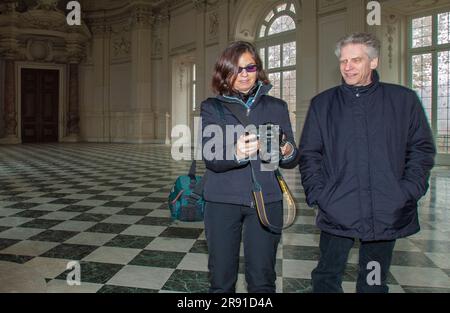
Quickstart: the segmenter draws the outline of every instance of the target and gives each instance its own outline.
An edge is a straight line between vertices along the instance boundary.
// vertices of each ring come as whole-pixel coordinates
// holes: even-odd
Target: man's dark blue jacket
[[[247,114],[253,125],[257,126],[269,123],[279,125],[286,135],[288,140],[295,149],[294,154],[288,159],[280,161],[280,168],[294,168],[298,163],[297,150],[292,131],[287,104],[281,100],[267,95],[272,86],[260,83],[254,96],[250,97],[247,102],[243,102],[239,97],[225,96],[220,95],[215,98],[209,98],[201,103],[202,130],[211,125],[241,125],[237,119],[227,108],[223,106],[223,121],[214,104],[218,101],[231,103],[239,108],[243,114]],[[250,161],[239,162],[233,158],[226,160],[226,152],[228,148],[234,158],[235,145],[240,134],[236,133],[233,139],[228,142],[223,139],[223,147],[214,147],[217,154],[222,155],[221,160],[215,159],[211,160],[205,159],[206,171],[205,176],[204,197],[205,201],[235,204],[249,206],[253,206],[252,183]],[[259,156],[256,160],[252,161],[255,172],[257,182],[261,185],[265,203],[281,201],[282,197],[278,182],[273,171],[261,171],[261,160]],[[216,134],[210,136],[203,136],[203,148]]]
[[[419,232],[417,202],[427,191],[430,171],[434,164],[435,148],[431,130],[420,101],[414,91],[401,86],[379,82],[378,72],[372,71],[372,82],[369,86],[357,88],[344,84],[328,90],[313,98],[306,118],[299,148],[302,182],[309,206],[318,205],[317,225],[321,230],[340,236],[359,238],[365,241],[388,240],[407,236]]]

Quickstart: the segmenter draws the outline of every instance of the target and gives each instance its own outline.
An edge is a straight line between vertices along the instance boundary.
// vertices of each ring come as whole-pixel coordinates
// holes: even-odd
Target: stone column
[[[159,89],[157,95],[157,99],[153,96],[156,102],[152,104],[152,106],[155,118],[155,138],[157,143],[161,143],[170,144],[170,131],[171,125],[166,123],[170,123],[171,101],[171,80],[169,56],[170,19],[168,6],[165,6],[158,16],[159,36],[154,43],[154,52],[160,56],[160,69],[157,75],[159,82],[154,82],[153,85],[157,84]]]
[[[17,137],[17,121],[16,98],[16,91],[15,68],[15,64],[14,60],[10,58],[5,58],[5,75],[4,98],[4,107],[5,129],[5,133],[7,137]]]
[[[68,113],[67,128],[67,132],[69,136],[79,136],[79,82],[78,63],[69,63],[69,104]]]
[[[206,85],[207,85],[205,77],[206,76],[205,69],[206,58],[205,55],[205,27],[206,5],[206,0],[192,0],[196,11],[196,53],[195,57],[196,69],[196,82],[197,80],[196,89],[196,98],[195,100],[197,104],[201,103],[206,97]]]
[[[67,48],[69,56],[69,63],[68,67],[69,73],[69,80],[68,84],[69,96],[68,102],[69,102],[67,114],[66,129],[66,133],[69,141],[79,141],[80,129],[79,122],[80,118],[79,105],[79,65],[83,48],[82,45],[77,42],[72,40],[67,40]]]
[[[6,37],[0,38],[0,49],[3,49],[3,54],[5,71],[4,80],[4,107],[5,137],[0,139],[0,143],[11,144],[20,143],[21,141],[18,130],[18,119],[16,99],[16,78],[15,57],[17,56],[18,46],[18,41],[15,33],[11,33]],[[13,10],[11,14],[15,14]]]
[[[317,5],[316,1],[303,1],[302,11],[297,13],[302,15],[301,23],[297,23],[297,40],[298,44],[297,49],[298,66],[301,70],[297,74],[297,100],[296,123],[296,139],[300,138],[306,114],[310,104],[310,100],[316,95],[318,87],[317,83],[318,81],[318,55],[317,12]]]
[[[90,127],[93,129],[87,138],[89,141],[106,142],[111,142],[111,126],[110,128],[111,113],[109,100],[110,88],[110,83],[109,79],[110,71],[110,51],[111,27],[104,22],[92,26],[93,39],[92,37],[92,49],[94,64],[93,68],[94,82],[94,96],[90,105],[84,114],[89,115],[89,123],[94,124]]]
[[[151,80],[152,28],[154,21],[154,16],[150,6],[141,5],[134,8],[132,14],[131,47],[131,110],[132,114],[129,121],[131,133],[127,135],[129,140],[133,142],[149,142],[154,140],[154,130],[155,120],[153,114],[151,99]]]

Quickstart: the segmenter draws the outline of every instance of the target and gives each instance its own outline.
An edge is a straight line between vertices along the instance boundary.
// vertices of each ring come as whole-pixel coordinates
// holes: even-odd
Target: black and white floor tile
[[[165,201],[176,177],[187,172],[190,162],[173,162],[169,147],[154,145],[91,144],[47,144],[33,145],[0,146],[0,291],[123,293],[154,292],[206,292],[208,288],[207,251],[203,224],[172,221]],[[390,292],[450,292],[450,168],[437,167],[433,170],[430,190],[420,203],[421,232],[397,242],[389,277]],[[285,172],[290,188],[294,191],[300,207],[295,225],[285,231],[277,256],[277,292],[308,292],[310,284],[311,272],[316,265],[319,255],[318,244],[320,231],[314,226],[315,212],[306,206],[297,169]],[[343,287],[346,292],[354,292],[357,273],[358,254],[356,245],[351,251],[344,279]],[[70,261],[78,261],[81,267],[81,285],[70,286],[66,280],[73,270],[66,267]],[[236,291],[246,292],[243,267],[241,266]]]

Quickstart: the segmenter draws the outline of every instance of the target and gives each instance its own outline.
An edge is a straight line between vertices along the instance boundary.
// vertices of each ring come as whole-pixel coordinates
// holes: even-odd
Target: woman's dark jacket
[[[322,230],[336,235],[359,238],[366,241],[387,240],[408,236],[419,231],[417,202],[427,192],[430,171],[434,164],[435,148],[431,130],[420,101],[414,91],[401,86],[379,82],[378,73],[373,71],[373,84],[360,88],[352,87],[345,84],[328,90],[313,98],[305,123],[299,148],[302,182],[309,206],[318,205],[317,225]]]
[[[294,168],[298,163],[298,155],[292,131],[287,104],[281,100],[267,95],[272,86],[268,84],[258,84],[254,94],[243,102],[243,97],[235,96],[219,96],[205,100],[201,105],[202,130],[211,125],[241,125],[237,118],[224,106],[222,118],[214,104],[218,102],[223,103],[228,102],[239,107],[242,112],[248,116],[254,126],[262,125],[269,122],[280,126],[286,135],[288,140],[295,149],[294,153],[290,158],[280,161],[279,165],[283,168]],[[204,191],[203,195],[206,201],[235,204],[249,206],[253,206],[252,185],[252,178],[250,161],[238,162],[234,156],[236,141],[242,133],[237,133],[231,141],[226,143],[224,130],[223,147],[215,147],[215,152],[222,156],[221,160],[215,159],[209,160],[204,157],[206,167]],[[261,171],[261,159],[259,154],[257,160],[251,161],[253,166],[257,182],[261,185],[265,203],[282,201],[282,195],[277,180],[273,171]],[[215,134],[207,138],[204,133],[202,143],[203,148]],[[227,148],[233,157],[227,160],[226,153]]]

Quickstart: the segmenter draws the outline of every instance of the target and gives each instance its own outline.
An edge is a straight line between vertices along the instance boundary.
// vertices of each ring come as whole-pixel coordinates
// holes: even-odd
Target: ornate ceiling
[[[436,9],[450,5],[450,0],[383,0],[379,2],[381,2],[382,8],[388,9],[397,13],[407,15],[411,15],[425,10],[432,9]]]
[[[80,3],[83,11],[87,12],[103,10],[112,10],[127,6],[134,3],[145,4],[153,6],[172,5],[186,0],[78,0]],[[17,3],[16,11],[23,13],[24,12],[31,10],[40,6],[40,5],[49,6],[56,10],[65,11],[67,3],[71,0],[4,0],[0,2],[0,13],[2,10],[2,3],[13,2]],[[193,0],[187,0],[187,2],[191,1]]]

